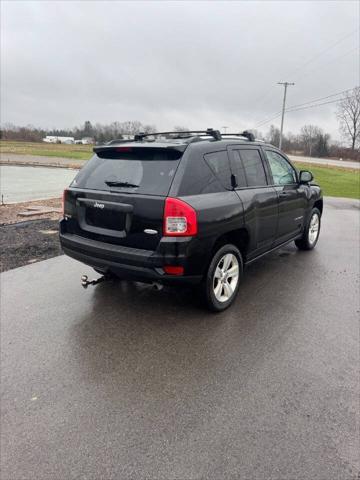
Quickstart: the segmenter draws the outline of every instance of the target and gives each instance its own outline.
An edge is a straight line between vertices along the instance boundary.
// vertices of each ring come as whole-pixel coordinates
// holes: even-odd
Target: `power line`
[[[311,105],[304,107],[294,109],[290,110],[287,110],[287,112],[294,112],[302,110],[328,104],[337,103],[341,101],[343,99],[337,99],[335,100],[329,101],[312,105]]]
[[[293,105],[284,110],[285,112],[289,112],[306,109],[307,108],[312,108],[318,106],[337,102],[341,100],[341,99],[334,100],[329,102],[319,103],[315,103],[322,100],[343,94],[353,90],[353,88],[349,88],[349,89],[339,92],[323,97],[318,98],[301,104]],[[264,125],[277,118],[281,115],[281,111],[277,111],[271,118],[265,120],[258,123],[254,128],[258,128]],[[308,105],[313,104],[315,105]]]
[[[290,75],[293,76],[294,73],[302,69],[320,57],[325,53],[355,34],[360,29],[356,28],[356,29],[337,40],[336,42],[330,45],[310,59],[303,64],[296,68]],[[271,91],[273,91],[273,87],[266,91],[264,95],[259,96],[252,104],[256,105],[260,102],[259,101],[268,96]],[[355,50],[353,49],[347,52],[336,58],[326,64],[331,63],[339,58],[343,57],[348,54]]]
[[[340,99],[330,101],[316,104],[303,107],[294,109],[286,109],[285,112],[287,113],[291,113],[302,110],[305,110],[309,108],[313,108],[319,106],[320,106],[328,104],[337,103],[342,100]],[[274,117],[272,117],[264,121],[259,124],[258,124],[253,128],[259,128],[276,119],[280,117],[282,113],[280,110]]]
[[[330,101],[316,104],[303,107],[294,109],[293,110],[289,109],[284,110],[290,113],[296,112],[301,110],[305,110],[307,109],[329,104],[337,103],[341,101],[341,99],[337,99]],[[280,111],[277,115],[255,126],[254,128],[259,128],[274,120],[279,117],[280,117],[281,113]]]
[[[331,59],[324,64],[316,65],[308,71],[303,72],[303,73],[296,77],[297,80],[302,79],[302,78],[312,74],[320,68],[322,69],[327,66],[335,62],[339,62],[340,61],[348,55],[360,49],[358,48],[360,47],[355,47],[350,50],[346,51],[346,52]]]
[[[358,51],[359,49],[357,46],[356,48],[349,51],[331,60],[325,64],[325,66],[330,64],[337,60],[344,58],[350,53],[355,52],[353,51]],[[314,71],[313,68],[310,72],[306,73],[305,71],[305,76],[310,74]],[[302,74],[299,78],[298,76],[297,79],[302,78],[303,76]],[[342,93],[352,90],[353,89],[350,89],[343,92]],[[317,66],[316,69],[320,67],[319,66]],[[325,98],[329,98],[327,97],[322,97]],[[323,66],[321,67],[322,69],[323,67]],[[336,95],[335,93],[334,96]],[[317,99],[320,100],[322,99]],[[317,100],[312,100],[315,101]],[[309,101],[308,103],[310,103]],[[291,108],[290,106],[289,108]],[[262,123],[261,121],[260,123]]]
[[[353,90],[353,88],[349,88],[349,89],[339,92],[323,97],[311,100],[302,104],[293,105],[289,107],[288,107],[287,111],[290,109],[298,107],[319,101],[346,93],[352,90]]]
[[[263,121],[258,124],[256,124],[254,128],[259,128],[263,126],[264,125],[265,125],[273,120],[277,119],[281,115],[281,111],[279,111],[275,116]]]
[[[317,59],[325,53],[344,41],[346,39],[350,37],[359,30],[357,27],[356,29],[346,35],[338,40],[336,42],[317,54],[309,60],[297,68],[292,72],[289,74],[292,75],[296,72],[297,72]]]

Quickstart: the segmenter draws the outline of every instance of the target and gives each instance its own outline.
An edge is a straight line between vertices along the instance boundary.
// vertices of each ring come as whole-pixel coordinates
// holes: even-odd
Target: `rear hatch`
[[[76,176],[65,195],[65,202],[66,232],[107,243],[148,250],[155,250],[162,236],[164,204],[183,152],[178,148],[141,146],[109,146],[94,148],[95,154]]]

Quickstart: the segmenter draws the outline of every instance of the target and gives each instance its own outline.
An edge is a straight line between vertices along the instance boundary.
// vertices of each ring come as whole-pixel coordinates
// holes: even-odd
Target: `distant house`
[[[55,136],[45,136],[47,137],[43,138],[43,142],[50,143],[57,143],[70,144],[74,144],[75,142],[75,141],[74,137]]]
[[[94,144],[95,142],[94,138],[90,137],[85,137],[81,139],[81,143],[85,145],[90,144]]]

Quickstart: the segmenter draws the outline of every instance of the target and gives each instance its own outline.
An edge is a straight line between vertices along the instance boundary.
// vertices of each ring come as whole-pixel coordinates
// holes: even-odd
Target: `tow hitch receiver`
[[[92,280],[88,280],[88,276],[86,275],[82,275],[81,278],[81,283],[82,287],[86,289],[89,285],[96,285],[110,279],[110,276],[106,275],[104,275],[100,277],[97,279]]]

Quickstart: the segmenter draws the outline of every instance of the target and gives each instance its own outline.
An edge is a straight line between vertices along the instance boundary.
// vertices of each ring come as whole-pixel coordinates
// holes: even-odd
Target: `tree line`
[[[103,143],[115,139],[121,139],[126,135],[132,136],[140,132],[150,133],[156,131],[156,126],[144,124],[139,121],[128,121],[120,122],[116,121],[109,124],[103,124],[97,123],[93,125],[90,121],[85,121],[83,125],[79,127],[75,127],[71,129],[44,129],[35,127],[31,125],[24,127],[16,126],[12,124],[5,124],[0,129],[0,139],[5,140],[22,141],[39,142],[48,135],[55,136],[73,137],[76,139],[87,137],[93,138],[97,143]]]
[[[282,146],[285,152],[317,157],[334,157],[360,159],[360,87],[357,87],[343,96],[337,107],[337,117],[339,121],[340,131],[345,142],[346,146],[330,140],[330,134],[326,133],[318,126],[309,124],[303,126],[298,134],[289,133],[283,136]],[[96,143],[105,143],[114,139],[120,139],[142,132],[148,133],[157,131],[156,126],[136,121],[113,122],[109,124],[91,123],[88,119],[82,126],[69,129],[43,129],[32,126],[21,127],[10,124],[3,125],[0,129],[0,139],[5,140],[39,142],[47,135],[72,137],[79,139],[86,137],[92,137]],[[269,131],[264,135],[260,131],[253,130],[256,137],[262,139],[275,146],[279,145],[280,129],[271,124]],[[185,131],[190,129],[183,126],[174,126],[173,131]]]

